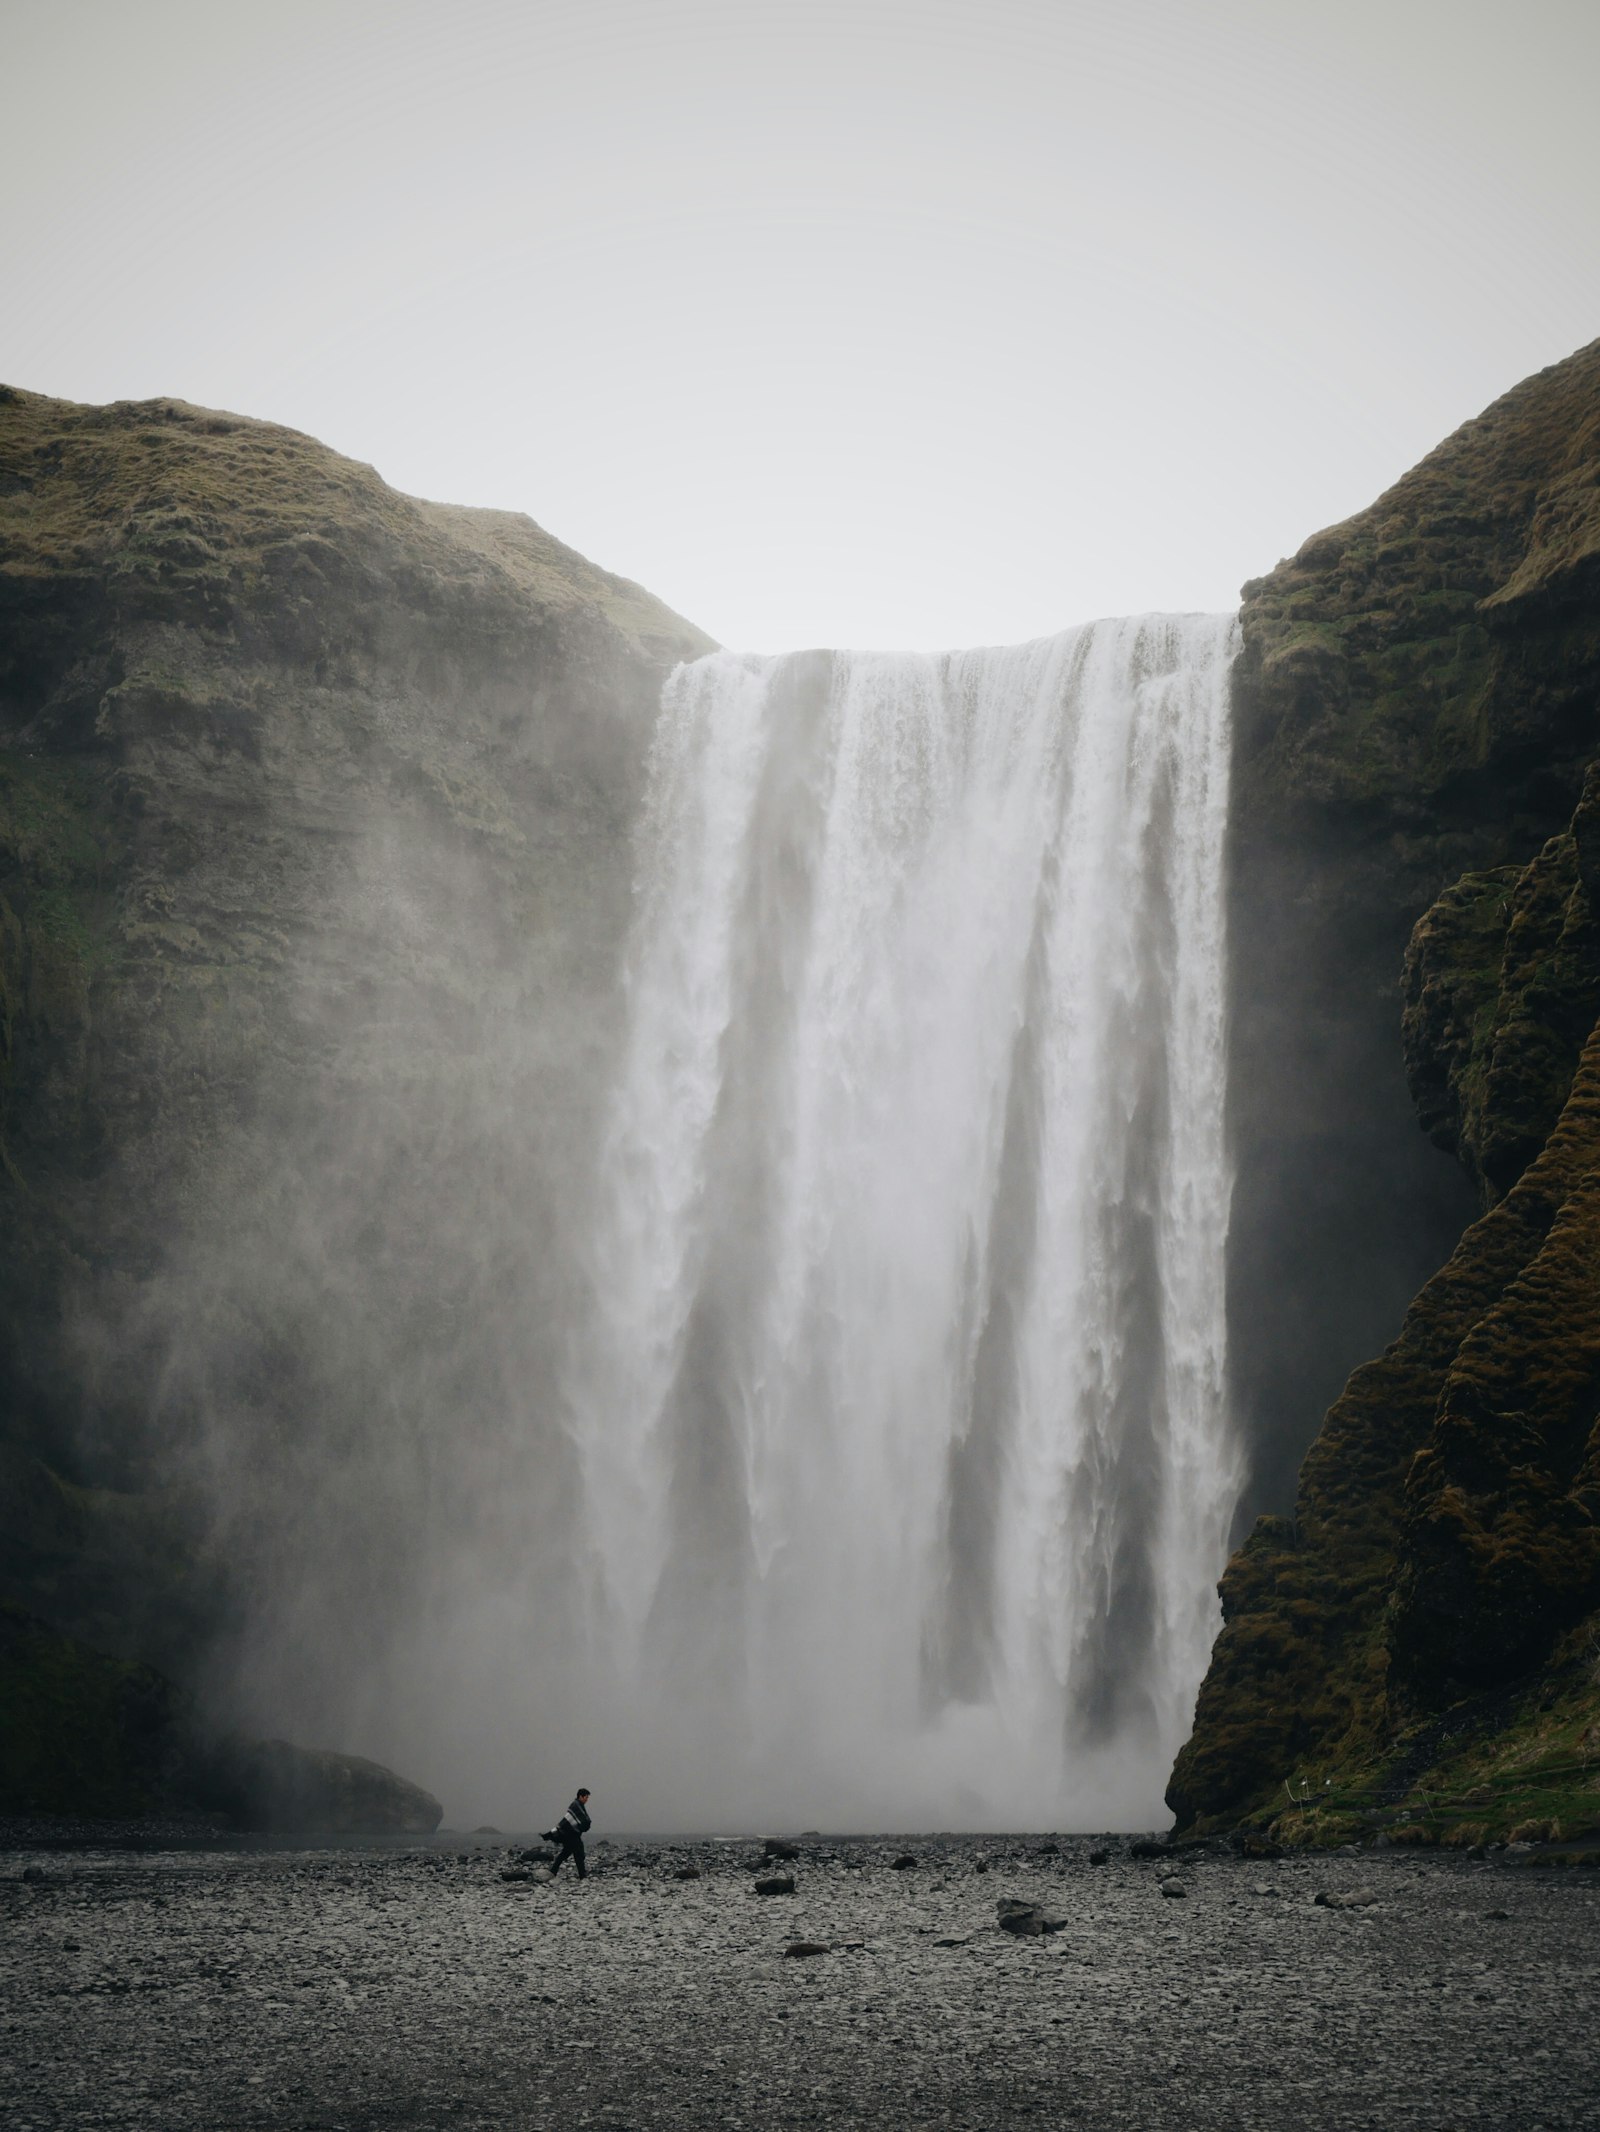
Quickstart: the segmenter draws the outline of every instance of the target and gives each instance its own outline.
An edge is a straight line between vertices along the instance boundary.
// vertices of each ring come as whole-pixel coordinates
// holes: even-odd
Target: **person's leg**
[[[573,1841],[573,1853],[575,1861],[577,1874],[580,1880],[586,1877],[586,1859],[584,1843],[581,1835],[575,1835]]]

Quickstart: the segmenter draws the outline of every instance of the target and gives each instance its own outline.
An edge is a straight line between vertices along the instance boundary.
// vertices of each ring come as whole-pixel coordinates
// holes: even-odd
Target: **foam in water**
[[[701,1802],[707,1824],[1149,1826],[1216,1627],[1214,1588],[1242,1476],[1225,1400],[1224,1269],[1230,1178],[1224,1131],[1224,845],[1233,618],[1157,617],[1092,625],[1018,648],[939,655],[714,655],[678,670],[665,689],[640,848],[625,1057],[611,1113],[591,1256],[594,1319],[578,1338],[566,1393],[584,1475],[590,1681],[633,1789],[614,1814],[652,1822],[652,1785]]]

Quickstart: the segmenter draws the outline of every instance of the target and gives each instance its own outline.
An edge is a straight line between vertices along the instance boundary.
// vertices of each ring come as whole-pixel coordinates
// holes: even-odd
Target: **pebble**
[[[1593,2132],[1600,2068],[1598,2025],[1558,2012],[1600,2003],[1600,1876],[1402,1854],[1283,1859],[1273,1870],[1286,1901],[1254,1901],[1260,1865],[1210,1852],[1191,1914],[1153,1913],[1151,1870],[1101,1839],[1060,1838],[1057,1858],[1030,1841],[918,1838],[918,1873],[888,1871],[904,1842],[820,1839],[788,1904],[750,1902],[752,1844],[598,1845],[582,1888],[568,1876],[541,1893],[499,1879],[506,1853],[378,1849],[54,1853],[46,1882],[21,1883],[26,1853],[0,1854],[0,1969],[6,2122],[41,2132],[429,2132],[448,2120],[486,2132],[721,2132],[1050,2132],[1282,2132],[1433,2132],[1445,2125]],[[1051,1935],[998,1931],[996,1900],[972,1881],[976,1861],[1003,1857],[1007,1898],[1059,1922]],[[1367,1890],[1359,1928],[1328,1926],[1309,1898]]]

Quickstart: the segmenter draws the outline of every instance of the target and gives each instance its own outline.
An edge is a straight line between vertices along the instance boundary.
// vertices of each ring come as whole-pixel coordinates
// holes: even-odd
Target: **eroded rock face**
[[[1302,1463],[1293,1517],[1263,1516],[1225,1571],[1222,1631],[1168,1795],[1181,1824],[1266,1812],[1304,1766],[1374,1783],[1432,1714],[1554,1664],[1578,1703],[1589,1692],[1562,1639],[1600,1598],[1592,1550],[1600,1235],[1594,1215],[1594,1022],[1600,1007],[1600,931],[1595,918],[1598,783],[1584,778],[1600,746],[1600,342],[1516,388],[1357,518],[1322,534],[1246,593],[1237,692],[1234,1095],[1241,1170],[1233,1283],[1242,1391],[1260,1442],[1289,1449],[1314,1418],[1318,1381],[1365,1322],[1377,1358],[1349,1374]],[[1459,1159],[1471,1197],[1442,1173],[1417,1127]]]
[[[1234,974],[1232,1124],[1239,1166],[1231,1255],[1232,1337],[1239,1400],[1252,1441],[1259,1507],[1286,1509],[1296,1465],[1353,1364],[1391,1340],[1406,1302],[1447,1256],[1474,1209],[1470,1186],[1418,1136],[1398,1038],[1401,968],[1412,927],[1462,875],[1524,869],[1569,823],[1600,736],[1600,487],[1600,342],[1522,384],[1458,431],[1368,510],[1313,537],[1269,576],[1244,588],[1241,655],[1236,668],[1231,933]],[[1501,1190],[1553,1121],[1558,1067],[1546,1071],[1525,1051],[1526,1113],[1486,1155]],[[1498,925],[1506,880],[1486,879],[1449,922],[1458,929]],[[1431,1134],[1453,1143],[1453,1113],[1443,1093],[1421,1089]],[[1575,1057],[1586,1028],[1558,1040]]]
[[[0,1591],[105,1650],[189,1673],[206,1638],[236,1630],[259,1557],[282,1593],[306,1589],[294,1534],[352,1580],[319,1600],[357,1679],[376,1680],[377,1644],[416,1594],[420,1501],[441,1534],[475,1493],[508,1401],[546,1382],[574,1271],[563,1239],[613,1027],[616,970],[630,887],[629,839],[662,673],[709,641],[642,591],[593,567],[524,518],[421,503],[295,432],[165,401],[93,409],[0,389],[0,1483]],[[506,1327],[505,1351],[487,1355],[463,1327]],[[326,1737],[340,1716],[333,1702],[295,1720]],[[319,1636],[314,1622],[283,1622],[280,1648]],[[536,1492],[560,1527],[555,1461]]]
[[[1464,1235],[1442,1271],[1421,1290],[1388,1350],[1353,1374],[1304,1462],[1294,1519],[1262,1518],[1222,1583],[1225,1623],[1168,1796],[1182,1824],[1263,1805],[1305,1762],[1375,1784],[1407,1735],[1434,1713],[1493,1690],[1526,1689],[1525,1700],[1572,1699],[1575,1723],[1596,1693],[1593,1675],[1561,1641],[1600,1601],[1600,1039],[1592,826],[1600,796],[1600,770],[1592,772],[1572,825],[1526,868],[1463,881],[1420,922],[1408,961],[1407,1047],[1424,1109],[1496,1202]],[[1519,1723],[1517,1702],[1489,1713],[1491,1727]],[[1575,1055],[1571,1032],[1587,1020],[1586,1040]],[[1527,1680],[1557,1659],[1551,1680]],[[1515,1158],[1542,1140],[1524,1168]]]

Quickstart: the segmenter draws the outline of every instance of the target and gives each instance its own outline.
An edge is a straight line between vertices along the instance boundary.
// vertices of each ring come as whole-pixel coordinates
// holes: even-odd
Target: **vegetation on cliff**
[[[538,1281],[560,1285],[555,1235],[606,1020],[629,886],[628,838],[662,673],[709,642],[641,589],[594,567],[524,518],[414,501],[306,436],[169,401],[86,408],[0,387],[0,1595],[128,1665],[151,1662],[184,1683],[272,1589],[295,1589],[285,1525],[347,1517],[340,1638],[358,1675],[407,1589],[405,1545],[366,1545],[385,1509],[350,1435],[381,1432],[394,1491],[447,1523],[454,1479],[475,1451],[459,1383],[464,1325],[489,1316],[508,1279],[505,1250],[474,1249],[449,1226],[459,1212],[509,1200]],[[509,1152],[485,1118],[544,1120]],[[563,1046],[537,1041],[559,1011]],[[427,1487],[398,1478],[424,1462]]]
[[[1511,1830],[1564,1835],[1600,1820],[1600,1133],[1600,765],[1595,765],[1571,825],[1525,868],[1474,875],[1444,895],[1416,927],[1407,968],[1406,1046],[1426,1125],[1460,1154],[1493,1203],[1414,1302],[1389,1350],[1350,1377],[1302,1468],[1294,1517],[1261,1519],[1222,1580],[1223,1627],[1168,1794],[1180,1824],[1204,1827],[1257,1815],[1292,1840],[1326,1840],[1386,1822],[1421,1840],[1476,1840]]]
[[[1600,561],[1596,550],[1600,463],[1600,342],[1526,381],[1457,432],[1367,510],[1314,536],[1268,576],[1244,587],[1235,693],[1231,906],[1233,1134],[1239,1169],[1230,1274],[1237,1393],[1257,1470],[1256,1505],[1282,1510],[1317,1421],[1357,1362],[1390,1340],[1406,1303],[1447,1256],[1473,1208],[1472,1187],[1419,1136],[1396,1033],[1400,971],[1413,926],[1459,877],[1521,870],[1570,820],[1600,735]],[[1588,1027],[1533,1038],[1527,1016],[1494,1071],[1529,1081],[1518,1103],[1496,1097],[1507,1146],[1483,1148],[1501,1191],[1549,1130],[1560,1081]],[[1438,917],[1438,938],[1485,924],[1494,936],[1506,874]],[[1411,1075],[1434,1138],[1452,1143],[1448,1062],[1436,1092]],[[1457,1035],[1489,1003],[1460,996],[1453,1010]],[[1530,1015],[1543,1014],[1536,956],[1528,971]]]

